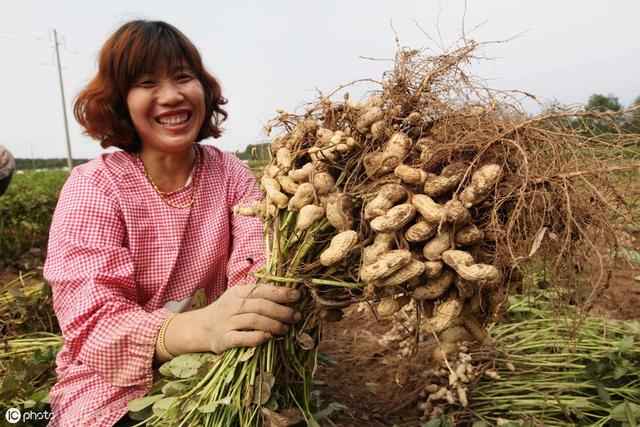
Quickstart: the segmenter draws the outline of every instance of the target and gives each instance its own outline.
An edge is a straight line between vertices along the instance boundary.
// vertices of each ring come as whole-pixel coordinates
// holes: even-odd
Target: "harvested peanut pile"
[[[262,281],[305,290],[306,296],[297,308],[304,313],[304,320],[291,328],[284,340],[265,344],[256,350],[235,350],[211,367],[210,382],[202,386],[204,415],[199,415],[187,397],[200,395],[193,388],[185,398],[172,398],[169,412],[189,415],[188,422],[253,425],[257,422],[292,423],[304,418],[310,425],[315,406],[309,394],[322,322],[340,320],[344,308],[366,300],[374,306],[378,316],[393,319],[402,308],[412,303],[416,336],[435,337],[454,327],[458,336],[483,340],[486,321],[499,319],[507,308],[507,294],[517,291],[509,283],[542,264],[557,284],[572,291],[558,294],[591,305],[607,285],[607,271],[585,271],[583,261],[597,256],[595,242],[615,253],[616,239],[610,219],[629,214],[619,187],[627,171],[639,166],[624,156],[624,146],[638,143],[637,137],[618,132],[615,115],[562,110],[529,119],[519,108],[508,103],[510,94],[497,93],[475,82],[463,71],[478,45],[471,42],[459,49],[433,58],[414,50],[402,50],[396,55],[395,68],[384,75],[379,87],[360,102],[350,100],[346,91],[338,101],[331,96],[322,97],[299,114],[280,112],[267,128],[274,137],[269,149],[273,157],[260,180],[266,201],[237,207],[237,214],[261,216],[265,222],[268,259],[265,269],[256,275]],[[466,381],[471,379],[465,351],[456,351],[457,364],[444,371],[458,376],[444,392],[439,387],[425,412],[438,414],[440,402],[465,402]],[[593,119],[614,129],[605,141],[592,132]],[[614,162],[599,155],[603,148],[619,154]],[[224,381],[235,373],[243,375],[232,382]]]

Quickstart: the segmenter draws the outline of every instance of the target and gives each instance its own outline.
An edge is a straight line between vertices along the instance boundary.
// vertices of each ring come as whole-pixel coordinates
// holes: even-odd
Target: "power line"
[[[0,39],[2,39],[19,42],[37,45],[41,47],[51,47],[50,43],[47,41],[43,39],[39,40],[31,40],[15,38],[0,34]]]
[[[43,66],[54,66],[53,64],[49,64],[42,62],[20,58],[12,57],[0,57],[0,60],[4,60],[20,62],[26,63],[35,64]]]

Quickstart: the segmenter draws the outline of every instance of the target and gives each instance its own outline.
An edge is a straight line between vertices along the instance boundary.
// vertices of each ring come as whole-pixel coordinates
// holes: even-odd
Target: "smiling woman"
[[[227,116],[219,83],[204,68],[198,51],[180,31],[165,22],[132,21],[119,28],[102,47],[97,75],[76,98],[75,115],[87,134],[99,140],[103,147],[115,146],[121,149],[75,168],[62,190],[51,227],[44,277],[52,284],[54,305],[65,343],[57,358],[57,384],[51,389],[52,426],[77,425],[107,426],[126,425],[127,402],[147,393],[152,384],[155,366],[180,354],[210,351],[220,353],[231,347],[257,345],[286,332],[289,324],[299,316],[287,305],[298,299],[297,290],[258,284],[248,274],[265,263],[260,220],[233,215],[231,207],[261,198],[250,170],[234,156],[198,142],[221,134],[220,124]]]

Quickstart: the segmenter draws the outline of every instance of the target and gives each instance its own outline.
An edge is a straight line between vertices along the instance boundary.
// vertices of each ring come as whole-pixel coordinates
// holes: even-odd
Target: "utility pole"
[[[62,102],[64,121],[66,138],[67,150],[67,163],[69,171],[71,171],[73,167],[71,148],[67,116],[66,104],[63,83],[61,67],[58,45],[59,46],[57,35],[57,31],[53,29],[55,48],[57,63]]]

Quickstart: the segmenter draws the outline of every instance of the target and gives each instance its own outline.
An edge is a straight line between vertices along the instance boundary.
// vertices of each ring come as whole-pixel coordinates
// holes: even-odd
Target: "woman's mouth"
[[[182,113],[163,115],[155,119],[160,124],[164,126],[178,126],[186,123],[189,119],[191,115],[189,112],[180,112]]]

